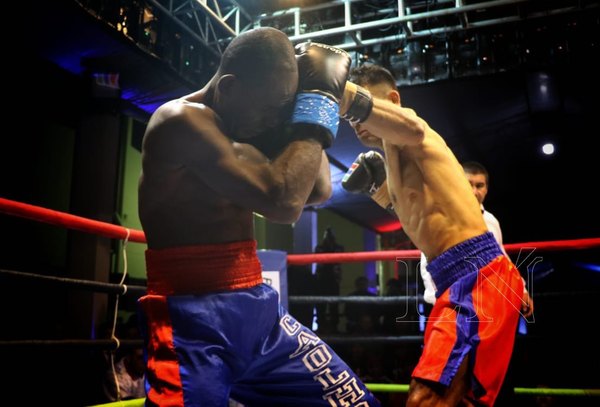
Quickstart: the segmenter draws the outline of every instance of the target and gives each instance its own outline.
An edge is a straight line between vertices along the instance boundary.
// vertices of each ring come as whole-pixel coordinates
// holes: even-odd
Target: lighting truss
[[[240,33],[251,28],[253,20],[249,13],[244,10],[235,0],[146,0],[151,4],[159,9],[192,37],[216,56],[220,56],[228,42]]]

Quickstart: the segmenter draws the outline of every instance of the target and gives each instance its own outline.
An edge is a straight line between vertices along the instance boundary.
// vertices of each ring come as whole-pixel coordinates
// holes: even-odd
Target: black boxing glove
[[[342,187],[346,190],[353,193],[360,193],[368,195],[378,204],[385,209],[393,212],[393,208],[389,196],[387,189],[385,163],[383,156],[374,150],[368,152],[359,154],[342,180]]]
[[[297,45],[295,48],[299,74],[298,93],[312,92],[324,95],[339,104],[344,92],[345,85],[348,77],[351,63],[351,57],[346,51],[324,44],[310,42],[306,42]]]
[[[308,42],[299,44],[295,47],[299,78],[297,96],[291,123],[305,123],[319,126],[323,129],[310,136],[319,138],[325,149],[331,145],[336,135],[339,123],[339,103],[342,98],[351,63],[351,59],[348,53],[340,49],[319,43]]]

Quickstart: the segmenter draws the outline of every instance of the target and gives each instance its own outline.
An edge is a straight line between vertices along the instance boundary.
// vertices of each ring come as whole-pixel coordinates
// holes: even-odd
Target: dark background
[[[598,116],[599,63],[599,20],[597,8],[552,18],[529,20],[505,29],[520,33],[511,68],[499,66],[466,74],[457,69],[450,78],[400,88],[403,104],[412,108],[445,138],[459,160],[478,160],[488,168],[492,178],[486,207],[500,219],[506,243],[600,237],[600,216],[597,196],[600,174]],[[117,109],[143,123],[160,103],[202,87],[217,67],[209,55],[202,55],[189,71],[181,61],[168,53],[166,43],[152,55],[71,0],[39,3],[28,15],[27,33],[20,29],[5,35],[5,125],[0,144],[0,196],[36,204],[49,186],[33,183],[53,153],[47,135],[48,123],[75,129],[81,116],[95,103],[90,93],[89,74],[94,71],[119,72],[123,95]],[[542,259],[531,272],[532,292],[536,301],[536,320],[527,337],[518,339],[517,384],[521,386],[600,387],[597,371],[600,358],[596,336],[600,256],[597,249],[559,253],[539,253]],[[2,388],[14,390],[19,398],[39,404],[83,405],[98,402],[96,366],[102,366],[102,353],[85,349],[39,349],[2,347],[0,355],[7,364],[9,379]],[[3,279],[0,305],[3,325],[2,339],[55,338],[72,337],[66,322],[75,307],[64,288],[53,290],[29,281],[7,284]],[[373,231],[395,229],[395,220],[368,199],[344,192],[338,182],[359,152],[364,151],[347,125],[342,124],[335,144],[329,151],[335,185],[334,197],[323,206]],[[53,250],[51,246],[36,247],[35,239],[23,246],[8,242],[24,231],[22,220],[2,218],[2,268],[39,272],[41,263],[34,253]],[[89,0],[85,5],[109,14],[115,2]],[[42,225],[24,228],[29,234],[51,236],[57,232]],[[541,143],[548,141],[556,143],[556,154],[550,158],[540,154]],[[44,264],[46,274],[65,275],[66,269]],[[562,405],[581,405],[589,401],[564,400]],[[275,1],[267,3],[272,9],[279,8]],[[265,4],[254,0],[254,8]],[[544,295],[559,292],[564,296]]]

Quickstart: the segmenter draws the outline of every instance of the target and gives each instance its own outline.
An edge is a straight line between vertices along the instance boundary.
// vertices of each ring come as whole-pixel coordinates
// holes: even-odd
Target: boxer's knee
[[[406,405],[406,407],[415,407],[436,406],[441,400],[440,394],[433,388],[434,384],[427,384],[419,380],[412,379],[410,384],[410,388]]]

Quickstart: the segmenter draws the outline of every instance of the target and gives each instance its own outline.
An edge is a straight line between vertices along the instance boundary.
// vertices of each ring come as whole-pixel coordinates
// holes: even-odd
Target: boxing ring
[[[124,296],[139,297],[145,293],[145,286],[124,284],[127,273],[127,242],[146,243],[143,231],[129,229],[124,227],[7,199],[0,198],[0,213],[9,216],[18,217],[67,229],[75,230],[124,242],[122,253],[124,264],[123,276],[119,284],[42,275],[0,268],[0,278],[34,280],[49,286],[61,285],[73,289],[116,295],[116,301],[112,318],[112,333],[109,339],[0,340],[0,347],[12,349],[32,347],[50,349],[57,347],[71,348],[86,347],[112,351],[122,348],[143,346],[142,340],[120,339],[115,336],[115,327],[118,310],[118,299]],[[343,263],[377,261],[387,261],[416,260],[420,259],[420,250],[392,250],[375,252],[301,254],[287,254],[287,264],[299,266],[315,263]],[[385,297],[349,296],[324,297],[320,296],[290,296],[289,301],[293,304],[343,303],[368,304],[397,304],[409,301],[422,302],[422,295]],[[503,245],[508,253],[515,253],[524,248],[534,248],[538,251],[580,250],[600,248],[600,238],[586,238],[569,240],[516,243]],[[600,388],[536,388],[514,387],[515,395],[528,396],[589,397],[600,397]],[[329,343],[367,342],[380,344],[393,343],[422,343],[422,336],[375,336],[363,337],[347,336],[330,337],[320,335],[322,339]],[[376,393],[407,393],[408,384],[366,383],[367,388]],[[101,406],[120,406],[135,407],[144,405],[144,399],[136,399],[103,404]],[[532,293],[535,297],[554,294],[550,293],[540,294]]]

